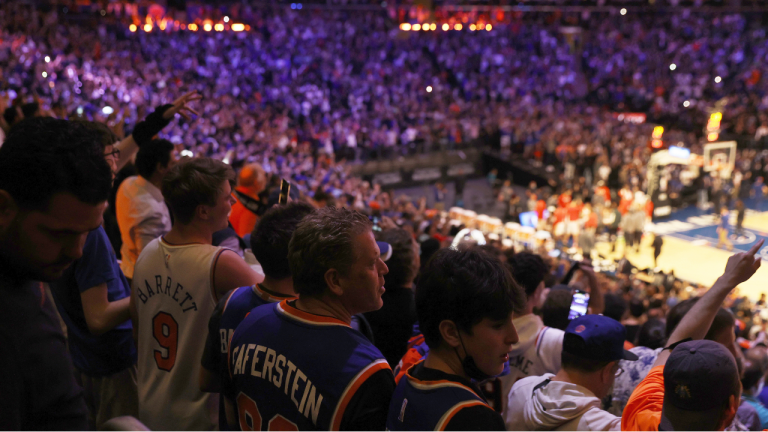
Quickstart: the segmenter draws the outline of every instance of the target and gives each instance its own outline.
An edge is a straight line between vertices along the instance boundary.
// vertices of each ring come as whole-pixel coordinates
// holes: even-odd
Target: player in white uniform
[[[213,430],[217,424],[218,401],[211,394],[200,392],[198,382],[208,320],[220,297],[233,288],[257,284],[261,279],[234,251],[211,245],[213,233],[226,227],[233,200],[231,194],[235,174],[227,164],[207,158],[199,158],[184,162],[174,167],[163,180],[162,192],[175,221],[169,234],[149,242],[138,258],[135,266],[130,307],[138,349],[139,419],[153,430]]]

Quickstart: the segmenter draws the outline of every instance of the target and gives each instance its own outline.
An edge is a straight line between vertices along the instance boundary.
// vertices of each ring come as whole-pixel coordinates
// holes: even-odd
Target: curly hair
[[[353,237],[372,229],[372,223],[367,217],[356,211],[343,208],[325,207],[306,216],[299,224],[294,232],[289,245],[288,258],[293,279],[294,289],[297,294],[309,296],[318,296],[325,292],[327,286],[324,278],[327,271],[331,269],[337,269],[343,275],[347,274],[350,268],[357,258],[353,246]]]

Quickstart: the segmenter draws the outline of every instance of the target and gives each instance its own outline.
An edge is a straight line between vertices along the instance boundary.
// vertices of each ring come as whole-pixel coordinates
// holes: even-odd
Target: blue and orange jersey
[[[350,402],[364,383],[380,370],[391,374],[391,370],[379,350],[360,333],[339,319],[307,313],[298,309],[289,300],[274,304],[265,305],[252,310],[235,331],[229,345],[228,367],[232,383],[231,396],[235,400],[240,427],[244,430],[300,430],[339,430]]]
[[[393,431],[404,431],[445,430],[450,421],[463,409],[480,406],[493,410],[477,390],[462,382],[446,379],[426,380],[417,378],[415,371],[424,364],[420,362],[408,369],[403,379],[397,385],[390,405],[387,423],[387,429]]]
[[[229,343],[235,329],[254,308],[267,304],[274,303],[287,299],[295,299],[295,296],[287,296],[270,292],[258,284],[254,286],[241,287],[232,291],[225,301],[219,322],[219,352],[220,359],[218,363],[220,369],[219,373],[223,384],[227,386],[228,382],[227,356]],[[219,404],[219,430],[232,430],[232,426],[227,425],[223,397]]]

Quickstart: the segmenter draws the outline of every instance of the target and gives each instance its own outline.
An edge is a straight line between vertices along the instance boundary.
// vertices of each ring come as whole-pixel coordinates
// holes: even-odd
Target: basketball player
[[[163,179],[162,192],[174,220],[171,232],[150,242],[139,256],[135,266],[130,306],[138,352],[139,419],[153,430],[212,430],[216,425],[216,399],[200,391],[198,379],[208,320],[217,303],[229,290],[259,282],[257,274],[233,251],[211,245],[213,233],[228,226],[227,218],[234,200],[231,193],[235,174],[226,163],[207,158],[197,158],[175,165]]]
[[[203,391],[220,392],[220,383],[229,381],[226,363],[229,340],[235,329],[251,310],[260,305],[296,298],[288,260],[288,248],[291,237],[300,221],[315,209],[307,203],[294,202],[286,205],[275,206],[266,212],[256,226],[251,237],[252,249],[265,274],[265,278],[262,283],[237,289],[220,301],[208,323],[208,336],[202,362],[200,386]],[[227,425],[223,401],[221,399],[219,410],[219,430],[233,430],[237,424]]]
[[[420,327],[429,349],[424,360],[411,367],[397,386],[390,405],[386,427],[390,430],[505,430],[504,420],[486,401],[476,383],[500,374],[509,360],[508,354],[519,338],[511,318],[513,311],[523,306],[523,301],[510,273],[498,259],[477,250],[458,251],[443,248],[431,258],[420,278],[416,292],[416,305]]]
[[[227,415],[229,424],[238,424],[242,430],[383,430],[394,385],[391,369],[378,349],[360,333],[350,327],[352,315],[382,308],[383,276],[388,271],[372,232],[372,224],[365,215],[343,208],[326,207],[306,216],[298,226],[291,240],[288,254],[294,289],[300,299],[261,306],[251,311],[235,331],[229,346],[228,365],[233,388],[227,392]]]

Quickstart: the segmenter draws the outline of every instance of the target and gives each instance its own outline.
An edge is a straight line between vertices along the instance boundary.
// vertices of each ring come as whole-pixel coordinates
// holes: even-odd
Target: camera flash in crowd
[[[626,8],[623,8],[620,10],[620,14],[623,15],[621,16],[626,15],[627,11],[627,9]]]
[[[427,86],[426,89],[427,92],[430,93],[431,93],[433,89],[432,86]]]

